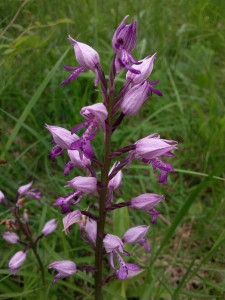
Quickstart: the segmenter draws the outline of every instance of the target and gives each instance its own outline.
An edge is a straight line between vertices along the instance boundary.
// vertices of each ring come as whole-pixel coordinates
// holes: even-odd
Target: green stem
[[[103,300],[102,291],[102,249],[103,245],[104,231],[106,215],[105,206],[106,208],[106,202],[108,187],[108,175],[110,166],[111,158],[110,160],[111,148],[112,124],[112,114],[113,98],[109,96],[108,109],[108,127],[105,134],[104,162],[103,169],[101,175],[101,187],[99,190],[99,218],[97,224],[96,252],[95,253],[95,266],[96,270],[95,277],[95,300]]]
[[[28,239],[30,243],[29,243],[31,248],[33,251],[39,265],[41,272],[42,283],[44,284],[45,282],[45,277],[44,268],[42,262],[38,253],[37,252],[36,248],[36,244],[33,240],[29,227],[28,223],[24,226],[20,219],[18,208],[19,207],[15,207],[14,214],[18,223],[20,228],[24,234]]]

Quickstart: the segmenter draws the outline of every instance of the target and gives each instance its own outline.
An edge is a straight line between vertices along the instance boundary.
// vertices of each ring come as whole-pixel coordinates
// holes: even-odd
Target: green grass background
[[[160,98],[153,96],[135,117],[127,119],[113,137],[113,148],[125,146],[150,133],[159,132],[163,138],[178,140],[179,149],[171,161],[177,172],[169,177],[168,185],[157,184],[157,176],[151,169],[135,161],[129,172],[124,174],[123,193],[117,197],[126,200],[141,193],[152,192],[165,194],[166,199],[159,208],[163,215],[149,233],[152,250],[149,254],[136,246],[129,248],[134,261],[145,267],[145,272],[137,278],[123,282],[114,281],[104,289],[105,299],[153,300],[186,299],[225,299],[224,258],[225,233],[224,228],[225,199],[223,174],[225,165],[224,147],[225,119],[224,111],[225,41],[225,2],[221,0],[192,0],[86,1],[35,0],[21,1],[0,1],[1,31],[0,50],[1,78],[0,82],[1,104],[0,112],[1,122],[1,142],[0,189],[12,200],[19,185],[27,183],[31,178],[44,194],[44,198],[40,200],[31,200],[27,203],[32,227],[39,233],[44,223],[51,218],[58,218],[60,225],[58,231],[40,242],[38,249],[46,268],[46,284],[42,286],[37,264],[31,251],[15,279],[7,269],[8,259],[22,247],[0,240],[0,299],[93,299],[93,279],[91,275],[80,273],[51,287],[52,274],[47,272],[47,265],[55,259],[72,259],[78,264],[94,263],[94,254],[81,239],[78,228],[74,225],[69,236],[63,234],[60,211],[51,205],[57,196],[65,194],[64,186],[66,181],[62,173],[63,165],[62,159],[57,159],[57,164],[52,164],[48,155],[51,139],[44,127],[45,123],[71,128],[83,119],[78,115],[81,107],[101,100],[99,91],[93,87],[93,73],[87,72],[67,86],[61,88],[60,83],[69,75],[62,68],[63,64],[76,65],[72,48],[67,40],[68,34],[90,45],[99,52],[102,65],[107,75],[112,56],[111,39],[114,31],[124,16],[128,14],[138,20],[139,35],[134,57],[140,59],[157,51],[157,58],[151,80],[161,79],[159,87],[164,96]],[[131,212],[121,209],[116,212],[107,221],[107,231],[122,234],[131,226],[149,223],[149,216],[144,213]],[[95,152],[102,156],[102,134],[94,142]],[[9,212],[1,205],[0,219],[10,218]],[[89,198],[81,201],[80,208],[86,208],[93,200]],[[123,72],[118,79],[119,87],[124,77]],[[74,170],[74,176],[80,173]],[[0,229],[4,232],[4,224]]]

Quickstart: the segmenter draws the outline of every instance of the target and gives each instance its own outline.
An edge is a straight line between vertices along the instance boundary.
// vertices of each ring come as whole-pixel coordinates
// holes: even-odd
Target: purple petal
[[[73,68],[72,70],[74,70],[72,74],[65,80],[61,83],[61,85],[65,85],[69,83],[71,81],[76,79],[79,75],[81,73],[85,71],[85,68],[79,66],[77,67],[70,67],[64,66],[65,69],[70,70],[72,69],[69,68]]]
[[[90,141],[86,141],[82,146],[83,154],[84,152],[85,157],[90,159],[91,158],[95,157],[95,155],[92,147]]]
[[[72,134],[87,126],[89,123],[89,121],[85,121],[77,125],[71,130],[71,134]]]

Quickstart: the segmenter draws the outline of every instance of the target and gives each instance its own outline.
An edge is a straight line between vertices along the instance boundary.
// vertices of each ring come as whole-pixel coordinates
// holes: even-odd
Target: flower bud
[[[97,103],[92,105],[84,107],[81,109],[80,113],[84,118],[88,119],[92,119],[96,118],[100,123],[101,126],[104,131],[105,129],[105,120],[107,119],[108,113],[106,108],[104,104],[102,103]]]
[[[81,232],[84,232],[87,239],[93,244],[97,243],[96,242],[97,228],[97,223],[93,220],[88,217],[83,216],[81,221],[80,226]]]
[[[118,236],[110,234],[106,234],[106,235],[103,241],[106,252],[109,253],[115,250],[120,250],[118,251],[123,252],[123,243],[122,241]]]
[[[73,45],[76,58],[80,66],[86,69],[95,70],[97,65],[100,64],[100,59],[98,53],[91,47],[83,43],[79,42],[78,42],[75,40],[70,36],[68,38],[71,44]]]
[[[48,221],[44,226],[41,233],[45,236],[49,235],[50,234],[56,230],[57,228],[58,223],[56,219],[51,219],[53,220]]]
[[[33,181],[31,181],[31,182],[25,185],[21,186],[18,190],[18,194],[21,196],[22,195],[26,195],[27,193],[30,189],[33,183]]]
[[[156,57],[156,53],[151,56],[152,57],[148,57],[138,62],[141,62],[142,63],[138,65],[136,64],[132,65],[132,67],[133,69],[141,71],[141,73],[139,74],[135,74],[135,73],[128,70],[127,74],[126,75],[126,79],[130,81],[134,84],[138,84],[141,83],[146,80],[150,75],[153,69],[153,64]]]
[[[28,211],[27,209],[24,209],[23,214],[23,218],[26,224],[27,223],[29,222],[29,218]]]
[[[60,261],[56,261],[52,263],[47,267],[50,269],[55,269],[58,273],[56,274],[52,283],[53,284],[58,280],[64,278],[77,272],[77,268],[75,263],[69,260],[64,260]]]
[[[150,135],[150,136],[144,138],[136,142],[136,154],[140,157],[146,159],[152,159],[158,157],[162,155],[166,155],[172,150],[178,149],[177,148],[177,142],[172,140],[167,140],[161,139],[157,136]]]
[[[18,243],[20,239],[18,235],[16,233],[12,232],[4,232],[2,235],[3,239],[9,243],[14,244]]]
[[[64,149],[69,149],[71,144],[75,141],[79,140],[79,137],[75,134],[72,135],[71,132],[64,128],[56,126],[48,125],[46,124],[45,126],[50,132],[51,133],[55,143],[61,148]]]
[[[93,193],[96,191],[97,187],[97,179],[94,177],[86,177],[78,176],[73,179],[69,181],[68,180],[68,185],[85,194],[88,194]]]
[[[0,191],[0,203],[4,203],[3,202],[5,198],[5,197],[2,191]]]
[[[115,190],[115,189],[119,188],[122,183],[122,172],[121,170],[109,181],[108,186],[108,188],[111,189]],[[114,169],[119,163],[120,162],[115,162],[109,173],[109,175],[111,174]]]
[[[141,210],[149,211],[152,209],[164,199],[164,197],[163,195],[159,195],[151,193],[146,193],[131,199],[130,203],[130,207],[135,208]]]
[[[15,253],[13,257],[10,260],[8,266],[10,271],[13,272],[14,277],[15,276],[17,272],[17,271],[21,266],[25,260],[26,258],[26,252],[20,251],[16,253]]]
[[[143,225],[141,226],[136,226],[131,228],[127,230],[123,236],[122,240],[127,243],[129,244],[141,242],[145,236],[149,228],[149,226]]]
[[[121,105],[120,107],[123,114],[126,115],[130,116],[133,115],[139,111],[139,110],[147,99],[148,93],[148,86],[147,82],[144,82],[144,83],[137,85],[134,86],[130,89],[128,91],[125,95],[121,103]]]
[[[63,232],[64,230],[66,235],[67,234],[69,233],[69,228],[72,224],[77,223],[79,223],[81,221],[82,215],[80,211],[78,210],[76,210],[66,215],[63,219],[63,228],[64,226]]]

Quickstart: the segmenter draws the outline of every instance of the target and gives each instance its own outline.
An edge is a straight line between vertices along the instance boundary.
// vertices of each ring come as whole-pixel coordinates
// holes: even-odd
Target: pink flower
[[[45,236],[46,236],[54,232],[57,228],[58,223],[56,219],[51,219],[53,220],[48,221],[44,226],[42,230],[42,234]]]
[[[68,181],[68,185],[72,187],[78,191],[83,193],[85,194],[89,194],[94,193],[97,189],[97,179],[94,177],[86,177],[78,176],[72,179],[73,180]]]
[[[71,225],[77,223],[81,222],[82,218],[82,215],[80,211],[78,210],[74,210],[76,211],[71,212],[64,217],[63,220],[63,228],[64,226],[63,232],[64,230],[67,235],[69,233],[69,229]]]
[[[15,233],[13,232],[4,232],[2,235],[3,239],[8,242],[12,244],[15,244],[19,242],[20,240],[19,236]]]
[[[26,252],[20,251],[19,251],[14,254],[14,255],[10,260],[8,266],[10,270],[11,271],[12,271],[14,276],[15,276],[18,270],[22,265],[26,258]]]
[[[60,279],[64,278],[73,274],[77,272],[77,268],[75,263],[69,260],[63,260],[61,261],[56,261],[52,263],[47,267],[50,269],[54,269],[58,272],[55,276],[53,281],[52,284],[55,284],[56,281]]]

